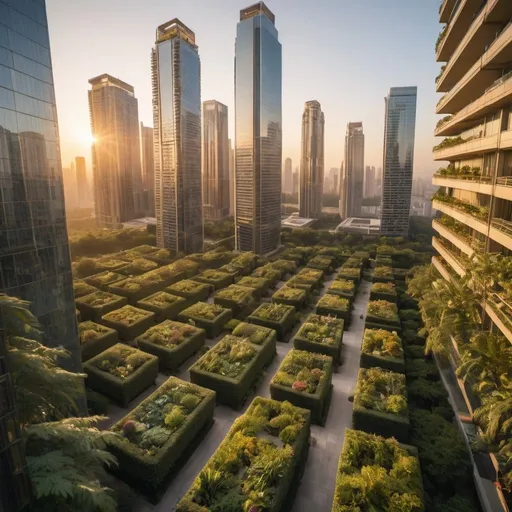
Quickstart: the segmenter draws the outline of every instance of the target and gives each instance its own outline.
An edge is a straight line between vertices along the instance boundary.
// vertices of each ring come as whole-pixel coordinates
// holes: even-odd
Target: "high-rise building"
[[[364,193],[364,197],[372,197],[376,196],[376,171],[374,166],[366,166],[365,180]]]
[[[230,209],[230,216],[234,216],[235,212],[235,184],[236,180],[235,175],[235,155],[231,139],[228,139],[229,149],[229,187]]]
[[[146,215],[151,216],[155,216],[155,184],[154,161],[153,127],[145,127],[141,121],[140,126],[141,154],[142,184],[142,190],[141,207]]]
[[[356,217],[361,215],[361,208],[363,196],[364,172],[364,139],[363,126],[361,122],[349,122],[347,126],[345,141],[345,165],[340,184],[340,216],[342,219],[350,217]]]
[[[322,212],[322,203],[324,172],[324,114],[318,101],[315,100],[306,102],[302,119],[302,142],[299,197],[299,216],[307,218],[319,218]]]
[[[293,189],[293,179],[292,162],[292,158],[286,158],[284,163],[283,182],[283,192],[291,194]]]
[[[173,19],[157,28],[155,46],[152,52],[152,68],[155,164],[155,200],[157,224],[157,245],[176,252],[191,253],[201,251],[203,247],[203,221],[201,159],[201,125],[200,60],[194,32],[177,19]]]
[[[384,144],[382,196],[381,207],[381,234],[387,236],[407,236],[409,228],[414,151],[417,93],[417,87],[396,87],[390,89],[390,93],[385,99],[385,121]]]
[[[62,171],[64,192],[65,200],[66,210],[72,210],[78,207],[78,195],[76,179],[76,173],[74,169],[75,165],[73,161],[70,168],[63,168]]]
[[[331,168],[329,172],[329,176],[331,177],[332,183],[332,188],[327,190],[330,192],[334,194],[338,194],[339,182],[339,172],[338,168]]]
[[[218,220],[229,216],[229,150],[228,127],[228,107],[215,100],[203,101],[203,124],[202,185],[204,218],[208,220]]]
[[[292,195],[298,195],[299,189],[299,169],[297,166],[292,176]]]
[[[95,141],[92,148],[92,162],[94,185],[94,197],[96,220],[101,227],[119,227],[122,223],[138,216],[141,212],[140,200],[142,187],[141,174],[140,140],[138,110],[138,102],[134,95],[134,87],[106,73],[89,80],[91,88],[88,92],[91,126],[91,130]]]
[[[85,157],[75,157],[75,165],[76,179],[78,198],[78,208],[87,208],[89,205],[89,189],[86,168],[86,164]]]
[[[235,87],[236,203],[235,224],[236,246],[238,250],[255,252],[259,254],[266,254],[278,248],[280,242],[281,210],[282,120],[282,55],[274,15],[262,1],[240,11],[235,46]]]

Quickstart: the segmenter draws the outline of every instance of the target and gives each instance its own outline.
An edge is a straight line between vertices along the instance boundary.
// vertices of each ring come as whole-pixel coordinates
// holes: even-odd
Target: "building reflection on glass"
[[[237,31],[235,47],[235,121],[236,195],[235,199],[236,245],[238,250],[251,251],[262,254],[269,253],[277,248],[280,242],[282,134],[282,68],[281,45],[278,40],[278,33],[274,25],[275,17],[262,1],[241,11]]]
[[[381,212],[381,234],[388,236],[408,236],[411,198],[413,168],[417,93],[417,87],[397,87],[390,89],[390,93],[385,99],[386,110],[385,115],[384,158]]]

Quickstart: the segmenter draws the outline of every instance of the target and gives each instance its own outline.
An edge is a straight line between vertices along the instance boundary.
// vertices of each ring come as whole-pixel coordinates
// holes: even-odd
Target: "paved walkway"
[[[364,328],[364,320],[359,317],[365,315],[369,297],[370,283],[363,281],[354,302],[351,326],[344,332],[342,353],[343,361],[337,373],[333,374],[333,395],[325,427],[313,425],[311,435],[314,440],[311,446],[302,482],[297,494],[292,512],[311,512],[311,510],[328,511],[332,506],[338,458],[341,450],[345,429],[351,425],[352,405],[347,399],[354,386],[359,368],[360,347]],[[215,423],[189,459],[174,478],[162,498],[157,505],[152,505],[141,497],[135,507],[136,512],[168,512],[172,510],[190,486],[194,479],[222,441],[237,417],[244,413],[254,396],[270,397],[269,384],[286,354],[294,347],[291,341],[287,343],[277,342],[277,355],[272,364],[267,369],[255,395],[249,397],[243,409],[238,412],[219,404],[215,410]],[[102,425],[105,429],[128,413],[127,410],[113,406],[109,412],[109,421]],[[161,373],[157,380],[157,386],[153,386],[129,406],[130,411],[144,398],[150,394],[167,378]],[[177,376],[185,380],[190,381],[188,369],[199,357],[195,355]],[[336,270],[324,284],[320,297],[332,283]],[[304,313],[303,318],[314,312],[316,301]],[[225,335],[222,334],[213,340],[207,340],[207,345],[212,346]],[[300,323],[295,327],[290,340],[300,327]]]

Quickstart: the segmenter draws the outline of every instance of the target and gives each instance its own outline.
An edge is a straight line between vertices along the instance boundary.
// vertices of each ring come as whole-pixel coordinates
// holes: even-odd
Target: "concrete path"
[[[364,321],[359,315],[365,316],[369,297],[369,291],[371,284],[363,281],[354,302],[351,326],[344,333],[342,354],[343,363],[333,377],[333,395],[325,427],[312,425],[312,442],[302,482],[297,494],[292,512],[310,512],[313,508],[319,511],[329,511],[332,505],[338,460],[343,441],[345,428],[351,426],[352,405],[347,398],[353,389],[359,367],[360,346],[364,329]],[[135,506],[136,512],[168,512],[172,510],[224,438],[236,418],[243,414],[255,396],[270,397],[269,384],[286,354],[293,348],[293,342],[286,343],[277,342],[277,355],[273,362],[267,369],[260,383],[256,394],[249,397],[243,409],[237,412],[223,405],[216,406],[214,425],[189,459],[174,478],[162,498],[157,505],[152,505],[141,496]],[[109,414],[109,421],[101,426],[107,428],[127,414],[127,410],[112,405]],[[141,400],[150,394],[167,378],[161,374],[157,380],[157,386],[153,386],[129,406],[129,410],[133,409]],[[339,268],[325,284],[314,304],[304,311],[303,318],[314,311],[316,302],[331,284]],[[177,376],[185,380],[190,381],[188,368],[197,360],[198,356],[188,360]],[[212,340],[207,340],[207,345],[212,346],[222,338],[223,334]],[[290,340],[300,327],[300,324],[295,327]],[[278,288],[284,283],[280,282]]]

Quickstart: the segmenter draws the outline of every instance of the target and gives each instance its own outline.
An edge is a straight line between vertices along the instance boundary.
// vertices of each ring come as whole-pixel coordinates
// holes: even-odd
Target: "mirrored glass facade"
[[[62,346],[71,352],[71,359],[64,361],[64,365],[75,371],[81,371],[81,360],[72,283],[71,263],[68,244],[58,130],[45,4],[39,0],[0,0],[0,291],[30,301],[35,315],[39,318],[45,334],[44,342],[51,346]]]
[[[155,216],[155,200],[154,193],[155,187],[154,164],[154,149],[153,128],[144,126],[142,122],[140,126],[141,142],[142,178],[143,196],[143,208],[147,216]]]
[[[302,146],[300,176],[299,205],[299,216],[307,218],[319,218],[322,212],[322,202],[324,175],[324,116],[319,101],[310,101],[306,102],[302,120]],[[289,162],[289,171],[291,175],[291,160],[287,159]],[[285,167],[285,174],[287,170]]]
[[[382,197],[381,208],[381,234],[387,236],[408,236],[412,185],[416,115],[417,87],[399,87],[390,89],[390,93],[385,99],[385,124]]]
[[[235,201],[236,245],[238,250],[266,254],[276,249],[280,243],[282,134],[282,62],[281,45],[278,40],[278,33],[274,25],[274,14],[261,2],[242,11],[238,25],[235,46],[235,160],[236,188]]]
[[[363,124],[360,122],[349,122],[347,125],[345,141],[345,160],[341,175],[340,192],[340,216],[342,219],[360,216],[363,196],[364,176],[364,141]]]
[[[203,220],[201,180],[201,107],[200,84],[200,61],[194,33],[179,21],[175,19],[157,29],[156,45],[152,53],[153,110],[154,126],[155,176],[155,201],[157,224],[157,245],[176,252],[191,253],[201,251],[203,247]]]

